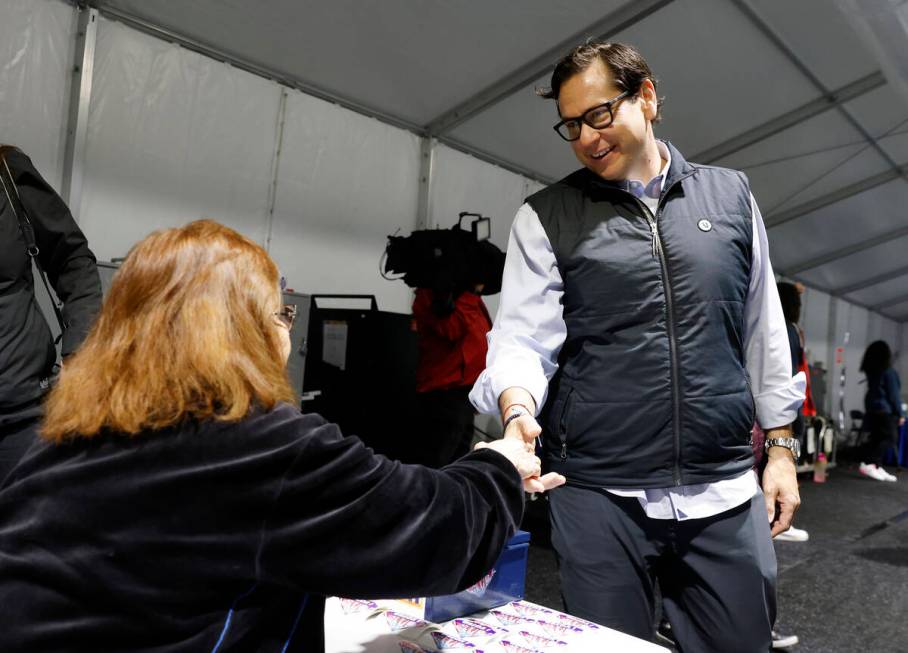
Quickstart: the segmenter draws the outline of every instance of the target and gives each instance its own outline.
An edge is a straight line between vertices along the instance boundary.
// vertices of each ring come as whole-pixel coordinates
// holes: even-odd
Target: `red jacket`
[[[418,392],[459,387],[471,386],[485,367],[488,346],[486,336],[492,325],[492,321],[481,297],[471,292],[464,292],[456,299],[454,312],[441,318],[432,311],[432,290],[418,288],[413,305],[414,327],[418,334],[419,360],[416,375],[416,388]]]

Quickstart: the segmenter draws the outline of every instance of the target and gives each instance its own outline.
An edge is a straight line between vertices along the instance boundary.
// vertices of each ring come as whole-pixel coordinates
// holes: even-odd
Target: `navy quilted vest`
[[[657,488],[719,480],[741,473],[753,464],[750,433],[754,420],[754,406],[744,363],[744,312],[752,260],[752,218],[748,183],[742,172],[690,164],[669,144],[672,160],[657,212],[654,216],[638,198],[584,168],[528,198],[551,242],[564,283],[563,307],[567,336],[542,414],[544,457],[547,468],[564,474],[571,484],[601,487]]]

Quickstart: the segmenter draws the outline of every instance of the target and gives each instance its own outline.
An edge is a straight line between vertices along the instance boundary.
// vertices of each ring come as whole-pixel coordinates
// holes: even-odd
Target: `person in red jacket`
[[[468,399],[468,392],[485,366],[487,350],[486,334],[491,329],[492,321],[480,294],[484,284],[475,284],[471,289],[456,293],[423,288],[417,289],[413,305],[414,327],[418,335],[419,359],[416,374],[418,424],[433,424],[432,438],[416,441],[419,462],[432,467],[442,467],[468,453],[473,434],[474,410]]]

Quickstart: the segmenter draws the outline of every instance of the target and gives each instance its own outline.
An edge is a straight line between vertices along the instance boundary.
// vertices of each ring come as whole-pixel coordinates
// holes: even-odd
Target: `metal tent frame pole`
[[[78,9],[78,25],[75,43],[75,55],[64,154],[61,195],[69,207],[74,217],[78,222],[81,205],[89,111],[92,91],[95,50],[97,36],[98,10],[91,8]]]

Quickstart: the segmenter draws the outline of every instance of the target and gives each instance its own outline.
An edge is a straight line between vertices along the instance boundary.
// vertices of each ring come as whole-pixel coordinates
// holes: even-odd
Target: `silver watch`
[[[800,446],[800,442],[798,439],[790,437],[784,437],[780,438],[767,438],[764,445],[764,450],[768,452],[769,448],[775,446],[780,446],[790,450],[796,463],[799,458],[801,451]]]

